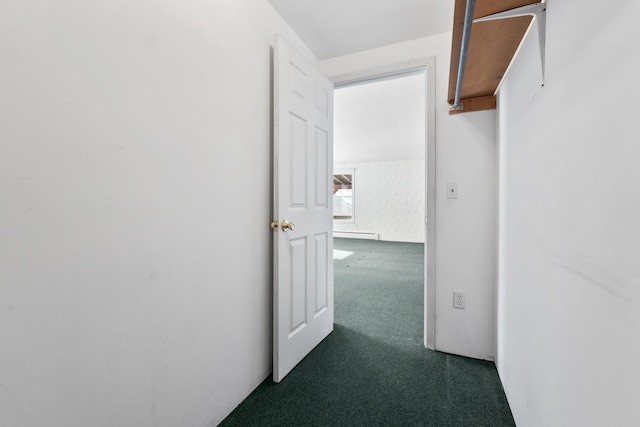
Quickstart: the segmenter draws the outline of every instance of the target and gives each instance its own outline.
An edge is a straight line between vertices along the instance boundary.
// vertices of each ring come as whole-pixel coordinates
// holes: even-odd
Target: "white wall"
[[[366,231],[379,233],[379,240],[424,243],[425,231],[425,159],[420,159],[409,160],[347,163],[334,165],[334,170],[355,170],[355,217],[354,223],[334,222],[334,231]]]
[[[640,418],[638,401],[640,334],[640,140],[638,134],[640,58],[636,44],[640,36],[640,3],[634,0],[618,1],[614,7],[606,3],[567,0],[550,2],[547,11],[547,84],[540,89],[539,53],[536,33],[530,36],[499,96],[500,180],[500,265],[498,351],[498,368],[518,426],[637,426]]]
[[[41,426],[203,426],[220,422],[271,370],[271,341],[270,126],[271,96],[270,54],[273,34],[278,31],[294,42],[300,42],[265,0],[206,1],[192,0],[155,2],[140,0],[101,2],[36,0],[27,2],[5,2],[0,9],[0,315],[0,424],[4,427]]]
[[[451,40],[451,33],[444,34],[326,60],[320,62],[321,70],[329,77],[435,56],[436,60],[436,180],[437,190],[436,223],[436,324],[435,348],[439,350],[479,358],[491,358],[495,356],[495,296],[496,190],[495,111],[489,111],[449,116],[446,98]],[[453,309],[453,290],[467,293],[467,309]],[[460,199],[446,200],[446,182],[458,182],[460,191]]]

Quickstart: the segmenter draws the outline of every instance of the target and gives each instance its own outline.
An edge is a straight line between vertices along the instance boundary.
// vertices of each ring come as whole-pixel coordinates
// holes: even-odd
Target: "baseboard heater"
[[[362,239],[373,240],[379,240],[379,234],[375,232],[353,231],[333,231],[333,237],[344,238]]]

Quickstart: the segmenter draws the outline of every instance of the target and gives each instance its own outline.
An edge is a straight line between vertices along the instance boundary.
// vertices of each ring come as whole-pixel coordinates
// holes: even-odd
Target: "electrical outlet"
[[[453,303],[453,307],[455,308],[464,309],[466,306],[466,297],[465,293],[457,292],[454,291],[453,296],[454,296]]]

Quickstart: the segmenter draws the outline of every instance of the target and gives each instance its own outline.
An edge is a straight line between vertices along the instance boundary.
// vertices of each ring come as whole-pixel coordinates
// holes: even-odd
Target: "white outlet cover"
[[[453,295],[453,307],[455,308],[462,309],[466,308],[466,294],[461,292],[454,292]]]

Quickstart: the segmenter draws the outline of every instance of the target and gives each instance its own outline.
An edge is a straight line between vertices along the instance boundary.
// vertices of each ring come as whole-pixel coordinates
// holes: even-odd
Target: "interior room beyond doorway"
[[[425,215],[425,70],[412,72],[358,83],[337,88],[334,93],[334,237],[334,271],[336,282],[346,278],[355,284],[374,283],[368,275],[401,270],[407,267],[407,261],[420,272],[412,278],[413,286],[418,289],[415,309],[419,315],[406,317],[394,327],[399,330],[423,331],[422,301],[424,269]],[[410,303],[393,300],[397,290],[397,300],[405,294],[392,287],[386,297],[391,308],[407,303],[407,310],[412,307]],[[403,246],[414,246],[419,249],[418,263],[412,262],[402,255]],[[369,244],[364,240],[349,242],[350,238],[380,240],[379,245]],[[342,304],[336,283],[336,309]],[[367,264],[368,258],[380,260],[372,265]],[[352,308],[349,313],[368,312]],[[364,292],[368,286],[360,286],[359,292]],[[340,321],[336,310],[336,322]],[[376,273],[377,266],[383,269]],[[349,287],[348,282],[340,285]]]
[[[334,208],[342,209],[334,223],[334,231],[339,233],[341,237],[362,237],[361,233],[366,233],[365,238],[393,241],[425,243],[425,70],[414,72],[371,80],[337,88],[334,93],[334,171],[339,174],[334,179]],[[350,216],[343,215],[346,203],[351,205]],[[354,186],[344,187],[345,174]],[[344,196],[346,191],[350,192],[348,200]]]

